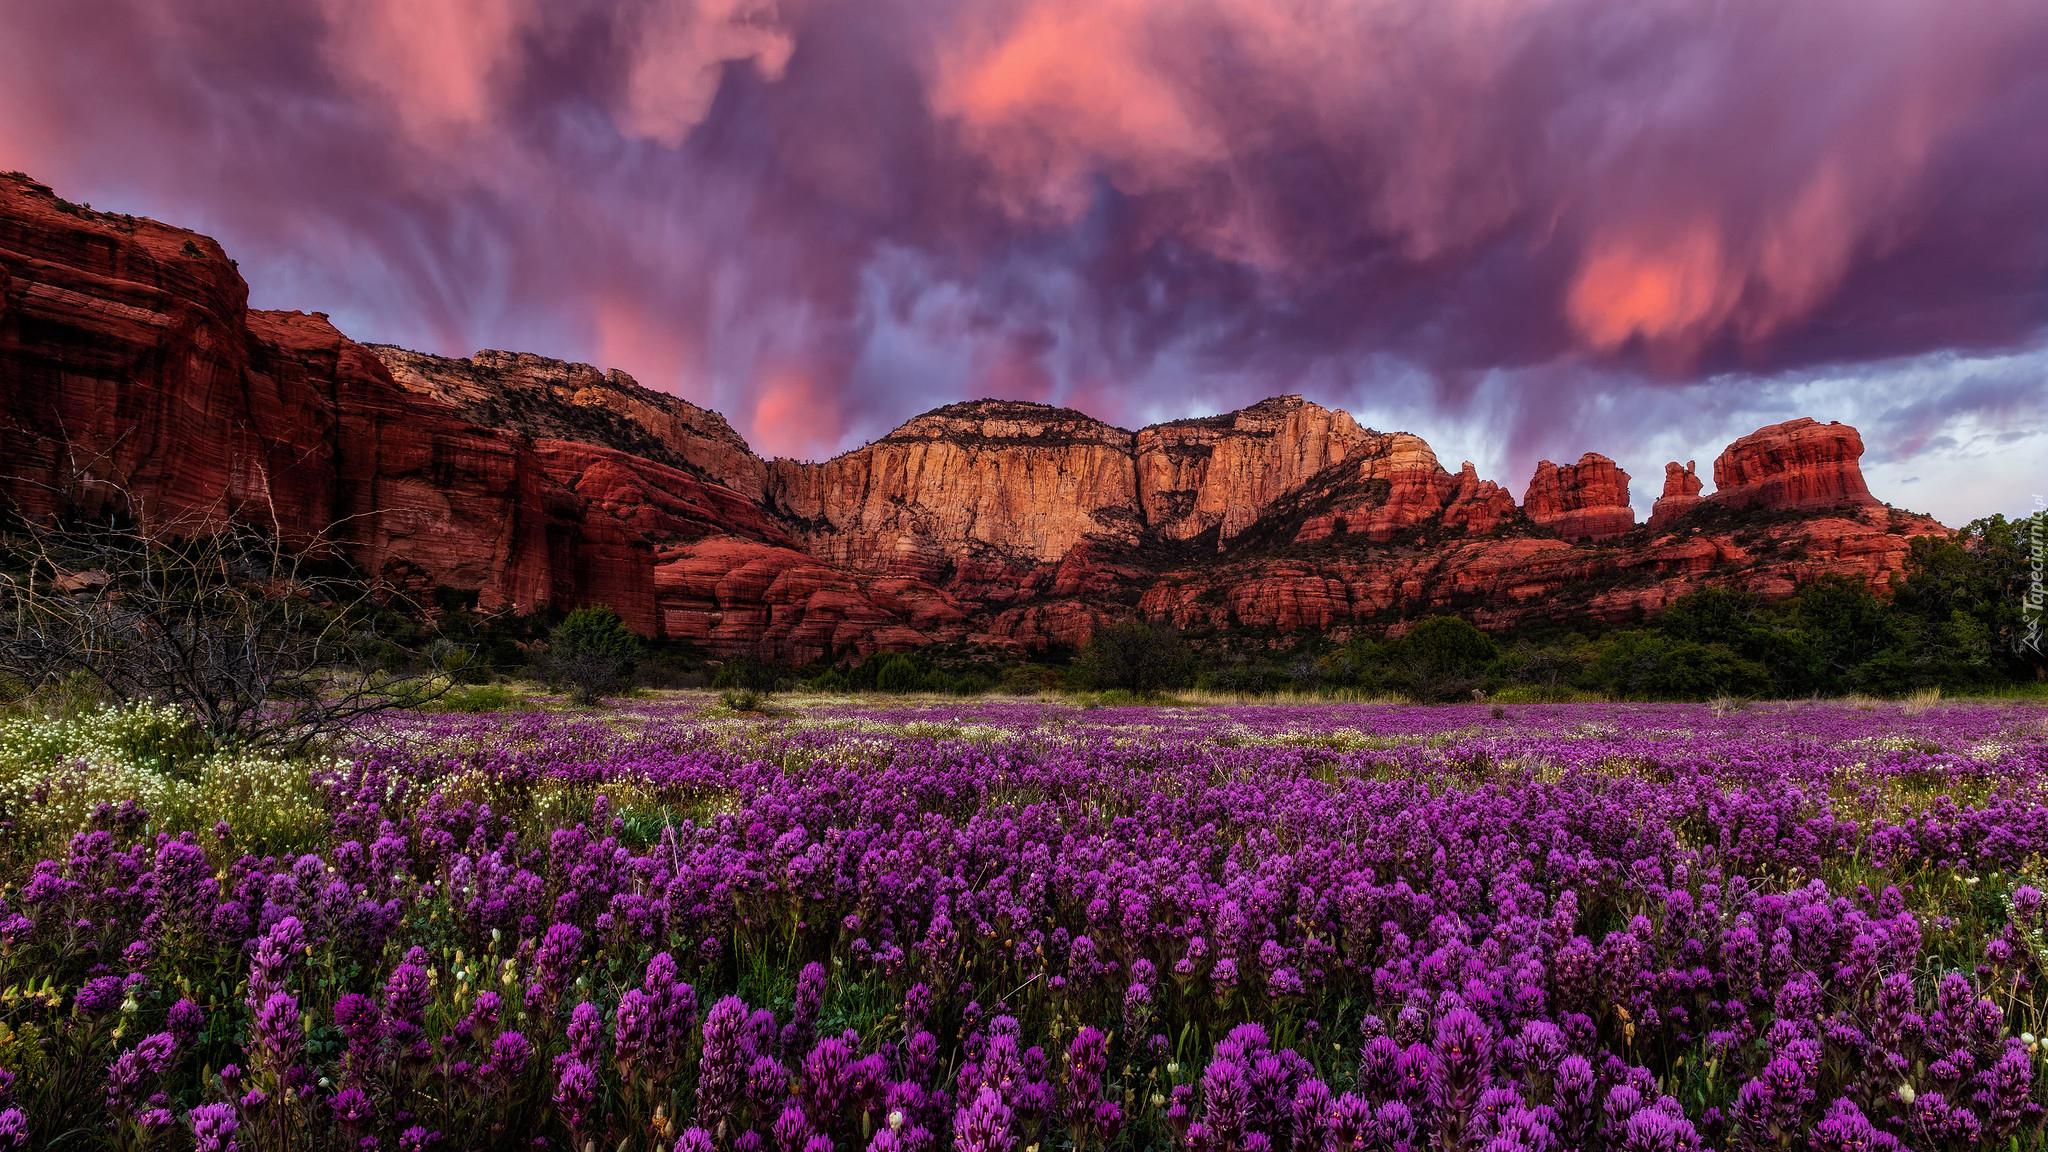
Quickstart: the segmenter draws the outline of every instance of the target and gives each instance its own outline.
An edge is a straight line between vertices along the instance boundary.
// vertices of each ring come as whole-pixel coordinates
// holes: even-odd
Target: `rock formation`
[[[522,353],[484,350],[465,360],[439,357],[385,345],[367,345],[402,388],[446,403],[470,423],[518,432],[531,438],[585,441],[661,463],[731,489],[758,504],[764,496],[767,467],[721,416],[674,396],[645,389],[626,373]]]
[[[1443,522],[1446,526],[1462,528],[1472,534],[1486,534],[1512,518],[1517,508],[1511,494],[1494,482],[1479,480],[1472,461],[1465,461],[1457,478],[1457,486],[1443,514]]]
[[[602,601],[646,636],[693,640],[714,651],[804,662],[957,639],[1011,651],[1080,646],[1106,621],[1137,615],[1190,627],[1284,631],[1385,625],[1448,609],[1495,628],[1539,617],[1629,619],[1707,585],[1736,584],[1778,598],[1824,572],[1859,576],[1881,589],[1902,572],[1912,535],[1947,533],[1934,521],[1877,506],[1860,476],[1861,441],[1850,427],[1797,419],[1739,439],[1715,463],[1716,492],[1703,498],[1691,465],[1671,464],[1648,529],[1635,529],[1626,474],[1604,455],[1539,466],[1522,505],[1467,463],[1453,475],[1418,436],[1361,428],[1348,414],[1284,395],[1233,413],[1125,432],[1071,410],[995,399],[938,408],[865,447],[821,463],[758,459],[718,414],[641,387],[625,374],[503,351],[457,360],[352,342],[318,314],[249,311],[241,278],[212,240],[150,221],[87,211],[26,180],[0,177],[0,498],[29,516],[117,499],[150,516],[198,525],[230,517],[272,525],[299,542],[325,533],[363,570],[397,587],[473,589],[484,611],[531,612]]]
[[[1587,451],[1575,465],[1558,466],[1547,460],[1540,461],[1524,497],[1524,509],[1534,523],[1554,530],[1568,540],[1605,540],[1625,533],[1634,527],[1634,517],[1628,496],[1629,477],[1606,456]]]
[[[643,635],[664,635],[663,551],[716,535],[738,550],[789,551],[794,542],[753,497],[705,479],[721,456],[656,418],[681,412],[715,449],[723,420],[695,418],[619,378],[603,406],[633,415],[644,437],[663,433],[682,469],[593,442],[620,433],[621,422],[561,421],[547,378],[579,375],[579,366],[508,356],[492,369],[519,380],[500,396],[446,366],[355,344],[317,314],[249,311],[241,278],[214,242],[158,223],[75,208],[32,182],[0,178],[0,495],[27,514],[48,514],[64,501],[124,500],[159,523],[197,530],[229,516],[265,525],[302,544],[321,537],[340,545],[366,573],[419,593],[441,586],[476,591],[482,609],[528,612],[585,602],[609,603]],[[809,660],[838,649],[803,647],[822,627],[801,625],[812,610],[861,620],[848,650],[926,639],[909,621],[946,625],[958,616],[935,590],[844,588],[838,602],[813,604],[815,590],[734,582],[727,601],[786,624],[762,653]],[[487,405],[522,414],[513,430],[480,426],[460,414]],[[765,476],[766,466],[741,446],[728,474]],[[392,358],[413,369],[415,391],[400,386],[385,365]],[[583,436],[584,442],[532,437],[536,431]]]
[[[1654,503],[1648,525],[1654,531],[1664,528],[1700,502],[1702,484],[1695,472],[1695,462],[1689,461],[1682,467],[1675,461],[1666,463],[1663,493]]]
[[[770,466],[767,501],[815,557],[874,573],[936,577],[976,559],[1052,564],[1085,539],[1100,536],[1134,544],[1141,524],[1130,434],[1074,411],[1031,403],[987,400],[948,406],[915,418],[877,442],[820,464],[777,459]]]
[[[1159,537],[1184,541],[1216,528],[1219,549],[1255,521],[1267,506],[1328,467],[1340,463],[1380,437],[1361,428],[1349,414],[1304,401],[1298,394],[1271,398],[1240,411],[1212,417],[1174,421],[1140,430],[1135,439],[1137,485],[1144,521]]]
[[[1798,510],[1878,504],[1866,487],[1858,464],[1864,447],[1856,429],[1839,423],[1820,424],[1811,418],[1800,418],[1758,430],[1733,442],[1714,462],[1715,491],[1709,498],[1721,506],[1737,509]]]

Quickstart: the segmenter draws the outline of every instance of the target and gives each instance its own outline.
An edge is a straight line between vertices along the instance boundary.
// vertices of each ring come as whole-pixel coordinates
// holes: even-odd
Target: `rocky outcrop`
[[[1605,540],[1622,534],[1634,527],[1634,515],[1628,499],[1629,477],[1609,458],[1589,451],[1574,465],[1559,466],[1547,460],[1540,461],[1524,497],[1524,510],[1534,523],[1553,530],[1568,540]]]
[[[1164,570],[1140,595],[1138,614],[1189,629],[1293,629],[1392,625],[1399,620],[1448,611],[1465,615],[1484,628],[1501,628],[1545,619],[1567,622],[1587,616],[1619,625],[1659,611],[1683,595],[1716,586],[1734,586],[1777,600],[1825,573],[1863,578],[1882,591],[1903,574],[1913,536],[1948,534],[1933,520],[1878,508],[1848,516],[1785,520],[1738,536],[1707,534],[1591,549],[1554,538],[1515,535],[1448,540],[1436,546],[1336,552],[1314,557],[1251,556],[1220,566]]]
[[[268,516],[287,528],[315,521],[334,499],[332,416],[320,394],[302,385],[247,375],[246,288],[214,241],[148,221],[78,208],[32,182],[0,176],[0,466],[0,488],[11,503],[33,514],[51,511],[58,502],[118,498],[115,487],[138,493],[149,516],[172,521],[244,514]]]
[[[803,663],[831,657],[913,647],[939,640],[958,640],[967,636],[967,616],[960,606],[929,585],[901,578],[864,578],[795,550],[725,536],[660,550],[652,575],[660,616],[658,635],[694,641],[722,655],[744,654]]]
[[[459,421],[446,407],[418,400],[393,384],[377,359],[333,328],[324,317],[293,312],[251,312],[242,319],[248,358],[242,372],[243,386],[251,395],[286,394],[314,397],[323,450],[290,470],[297,482],[325,488],[327,500],[303,505],[274,522],[328,535],[343,545],[362,568],[413,584],[478,590],[483,607],[533,612],[575,586],[578,567],[596,575],[577,555],[579,543],[569,536],[580,512],[572,497],[549,478],[520,436]],[[619,598],[623,615],[641,607],[609,581],[596,580],[592,594]],[[211,423],[230,430],[246,426],[233,409],[212,415]],[[270,511],[244,507],[244,516],[268,524]]]
[[[1663,492],[1654,503],[1648,525],[1654,531],[1661,530],[1701,502],[1702,483],[1695,473],[1695,463],[1688,460],[1683,467],[1674,461],[1666,464]]]
[[[1714,462],[1715,491],[1708,499],[1723,507],[1735,509],[1796,510],[1877,505],[1860,473],[1861,439],[1855,428],[1838,423],[1821,424],[1810,418],[1800,418],[1758,430],[1733,442]]]
[[[1138,495],[1147,528],[1165,539],[1186,540],[1216,529],[1218,550],[1260,518],[1273,502],[1332,465],[1340,463],[1376,441],[1379,435],[1361,428],[1352,417],[1287,394],[1220,416],[1174,421],[1140,430],[1134,442]]]
[[[1454,477],[1444,470],[1425,441],[1408,433],[1372,433],[1367,443],[1344,461],[1314,478],[1288,501],[1315,509],[1291,535],[1295,543],[1310,543],[1332,537],[1354,535],[1373,542],[1386,542],[1402,531],[1438,520],[1463,489],[1461,477]],[[1479,496],[1476,477],[1472,495]]]
[[[1512,518],[1517,510],[1513,496],[1495,482],[1479,480],[1472,461],[1464,461],[1450,500],[1441,518],[1445,526],[1460,529],[1473,534],[1487,534]]]
[[[1131,434],[1069,409],[1011,401],[982,401],[948,406],[918,417],[871,445],[818,464],[776,459],[769,468],[768,503],[814,557],[862,571],[942,580],[958,565],[978,560],[1023,565],[1057,563],[1069,550],[1092,538],[1134,544],[1144,521],[1137,498]]]
[[[733,490],[757,504],[763,500],[767,466],[718,413],[697,407],[682,398],[641,387],[630,375],[524,353],[484,350],[465,360],[439,357],[386,345],[364,345],[381,360],[399,386],[451,406],[463,419],[481,426],[507,429],[532,438],[574,441],[608,448],[666,465]]]
[[[527,612],[602,601],[646,636],[693,640],[713,651],[803,662],[939,641],[969,641],[1011,651],[1080,647],[1104,622],[1134,616],[1271,637],[1306,628],[1393,627],[1424,612],[1458,611],[1491,628],[1547,617],[1633,620],[1703,586],[1735,585],[1780,598],[1820,574],[1844,573],[1883,589],[1903,572],[1912,536],[1947,533],[1937,522],[1877,506],[1859,473],[1862,444],[1853,428],[1798,419],[1739,439],[1714,464],[1718,491],[1704,498],[1692,465],[1670,464],[1648,530],[1635,529],[1626,474],[1604,455],[1539,466],[1522,507],[1468,463],[1453,475],[1418,436],[1362,429],[1349,415],[1285,395],[1234,413],[1126,432],[1071,410],[1001,400],[955,404],[918,417],[875,443],[823,463],[759,460],[717,415],[588,366],[496,351],[456,360],[354,343],[318,314],[248,311],[244,283],[212,240],[153,222],[88,211],[22,179],[0,178],[0,496],[29,516],[117,500],[152,517],[197,526],[231,517],[273,526],[298,542],[324,536],[389,586],[473,590],[482,609]]]
[[[524,408],[528,430],[555,426],[541,394],[551,361],[509,357],[502,370],[524,380],[507,399],[475,395],[476,382],[436,378],[453,405],[427,387],[401,388],[378,351],[348,340],[320,314],[248,311],[246,287],[217,245],[201,236],[146,220],[89,212],[28,181],[0,177],[0,491],[6,503],[31,516],[115,501],[165,526],[191,532],[232,518],[271,527],[295,542],[331,541],[369,575],[417,594],[443,587],[475,591],[480,608],[524,613],[588,602],[609,603],[636,631],[661,636],[661,552],[714,536],[741,550],[787,550],[795,543],[748,495],[706,480],[715,452],[688,471],[584,440],[533,439],[523,430],[480,426],[461,414],[487,403]],[[935,592],[885,588],[855,614],[876,635],[958,616]],[[806,641],[769,630],[736,649],[788,658]],[[713,444],[723,423],[714,416],[702,441]],[[625,381],[615,391],[638,403]]]

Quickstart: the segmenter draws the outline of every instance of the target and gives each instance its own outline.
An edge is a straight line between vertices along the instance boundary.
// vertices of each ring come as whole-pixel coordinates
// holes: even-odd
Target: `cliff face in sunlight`
[[[821,463],[760,459],[718,414],[641,387],[625,374],[503,351],[457,360],[353,342],[316,313],[250,311],[245,284],[214,241],[164,224],[81,209],[18,177],[0,179],[0,492],[28,515],[124,496],[160,518],[255,520],[300,540],[328,528],[366,570],[409,585],[477,590],[482,608],[525,612],[586,602],[609,603],[643,635],[694,639],[716,652],[806,661],[949,639],[1028,649],[1083,643],[1101,623],[1135,614],[1188,627],[1291,629],[1386,623],[1429,611],[1460,610],[1487,627],[1581,613],[1622,620],[1710,584],[1737,584],[1779,597],[1821,572],[1851,573],[1881,588],[1902,571],[1910,537],[1947,529],[1875,502],[1860,475],[1856,430],[1804,419],[1762,429],[1731,444],[1714,463],[1715,493],[1674,462],[1649,525],[1635,524],[1625,471],[1595,452],[1570,465],[1540,464],[1522,503],[1470,467],[1450,473],[1419,436],[1362,429],[1348,414],[1285,395],[1224,415],[1124,431],[1070,410],[996,399],[951,405],[914,418],[876,443]]]

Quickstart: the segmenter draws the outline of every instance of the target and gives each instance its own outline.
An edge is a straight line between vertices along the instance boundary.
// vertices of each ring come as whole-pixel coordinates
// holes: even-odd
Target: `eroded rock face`
[[[293,312],[252,312],[243,321],[250,355],[244,385],[253,393],[292,392],[317,396],[328,451],[317,474],[309,462],[296,470],[303,477],[319,476],[331,494],[328,502],[301,507],[296,523],[331,534],[371,574],[406,573],[406,583],[479,590],[482,607],[532,611],[557,600],[557,563],[575,566],[577,545],[567,535],[581,513],[572,496],[548,477],[522,437],[465,423],[444,406],[417,398],[395,386],[376,357],[341,334],[323,317]],[[231,410],[212,417],[219,427],[239,428],[240,418]],[[623,616],[636,610],[632,599],[621,596]]]
[[[610,604],[639,633],[656,637],[675,605],[663,597],[664,556],[716,537],[735,566],[758,571],[761,554],[802,555],[755,498],[706,478],[716,470],[761,478],[767,467],[743,448],[735,464],[722,420],[571,364],[502,355],[455,363],[372,349],[349,340],[318,314],[249,311],[241,278],[212,240],[156,223],[72,208],[38,185],[0,177],[0,477],[0,496],[30,515],[112,499],[188,531],[233,518],[275,527],[293,541],[332,540],[369,574],[417,594],[442,586],[477,591],[481,609],[523,612],[590,602]],[[800,594],[800,579],[747,600],[748,581],[736,578],[728,602],[779,624],[753,632],[737,623],[710,639],[717,650],[810,660],[819,621],[835,612],[854,621],[851,651],[883,642],[961,634],[959,610],[934,590],[903,582],[852,586],[843,610]],[[596,409],[619,416],[597,432],[665,437],[677,467],[591,442],[604,438],[572,418]],[[515,429],[480,426],[462,416],[487,409],[516,412]],[[566,421],[577,439],[533,439],[528,433]],[[393,379],[390,362],[414,374],[410,390]]]
[[[625,373],[523,353],[484,350],[465,360],[439,357],[386,345],[366,345],[386,366],[394,380],[409,391],[442,401],[471,423],[514,431],[534,439],[569,440],[605,447],[670,466],[733,490],[757,504],[763,499],[767,466],[719,414],[696,406],[678,397],[644,388]]]
[[[1328,509],[1306,519],[1292,538],[1300,544],[1340,535],[1357,534],[1372,542],[1385,542],[1401,531],[1438,518],[1460,490],[1460,482],[1444,470],[1425,441],[1408,433],[1373,433],[1369,441],[1342,463],[1315,478],[1310,487],[1330,490]]]
[[[932,641],[964,638],[967,614],[936,588],[908,579],[863,577],[793,549],[726,537],[714,537],[660,551],[653,573],[662,636],[692,640],[720,655],[750,655],[802,663],[829,657],[915,647]]]
[[[1913,535],[1947,533],[1939,523],[1876,506],[1859,475],[1860,438],[1847,426],[1796,420],[1741,438],[1716,460],[1716,505],[1778,513],[1748,522],[1739,543],[1727,517],[1701,518],[1684,538],[1633,531],[1626,474],[1600,454],[1538,468],[1523,508],[1468,464],[1452,475],[1418,436],[1361,429],[1347,414],[1284,396],[1223,416],[1125,432],[1073,411],[1001,400],[953,405],[916,418],[876,443],[824,463],[758,460],[718,416],[591,367],[495,351],[456,361],[354,343],[317,314],[247,311],[245,285],[213,241],[162,224],[81,210],[22,180],[0,182],[0,494],[30,514],[122,496],[157,518],[237,518],[276,525],[297,540],[328,528],[363,568],[400,587],[474,589],[486,610],[608,603],[643,635],[693,639],[713,652],[806,662],[963,638],[1010,651],[1082,646],[1103,623],[1136,615],[1193,627],[1293,630],[1381,624],[1449,608],[1489,627],[1585,614],[1621,622],[1714,583],[1781,597],[1824,572],[1859,576],[1881,590],[1902,573]],[[1660,529],[1702,502],[1700,478],[1672,463],[1650,524]]]
[[[1666,464],[1663,492],[1655,502],[1648,523],[1652,530],[1661,530],[1700,502],[1702,485],[1695,472],[1695,463],[1688,460],[1683,467],[1674,461]]]
[[[69,206],[40,185],[0,176],[0,464],[0,491],[29,513],[46,512],[68,496],[96,503],[118,486],[142,497],[144,513],[165,522],[271,512],[288,529],[319,515],[334,499],[332,416],[322,395],[300,382],[250,378],[245,332],[246,287],[213,240],[148,221]],[[78,488],[85,475],[93,491]]]
[[[1569,621],[1586,615],[1620,625],[1641,613],[1655,614],[1683,595],[1715,586],[1737,586],[1774,600],[1791,595],[1798,586],[1830,572],[1860,578],[1882,592],[1903,575],[1912,536],[1948,534],[1948,529],[1927,518],[1876,508],[1845,516],[1777,521],[1746,546],[1731,535],[1702,535],[1622,547],[1587,548],[1554,538],[1511,535],[1450,540],[1436,547],[1335,552],[1314,558],[1254,556],[1216,567],[1164,570],[1142,593],[1138,613],[1185,628],[1252,627],[1280,630],[1353,626],[1401,614],[1412,617],[1448,610],[1463,612],[1482,628],[1508,627],[1542,619]]]
[[[938,580],[959,564],[982,558],[1017,564],[1055,563],[1082,541],[1099,538],[1134,544],[1144,520],[1137,499],[1131,434],[1070,410],[1021,402],[982,401],[948,406],[915,418],[879,441],[820,464],[778,459],[770,464],[768,503],[815,557],[862,571]]]
[[[1134,439],[1138,495],[1147,528],[1165,539],[1186,540],[1216,528],[1219,549],[1250,526],[1275,501],[1325,469],[1352,456],[1378,438],[1349,416],[1290,395],[1268,399],[1245,409],[1215,417],[1175,421],[1142,429]]]
[[[1634,527],[1634,515],[1628,500],[1629,477],[1610,458],[1588,451],[1576,464],[1560,466],[1546,460],[1539,462],[1524,498],[1524,510],[1536,524],[1553,529],[1569,540],[1604,540],[1627,532]]]
[[[1739,509],[1795,510],[1876,505],[1861,474],[1859,462],[1864,446],[1855,428],[1838,423],[1823,424],[1805,417],[1764,428],[1735,441],[1714,461],[1715,492],[1707,498],[1719,505]]]
[[[1456,480],[1456,487],[1443,514],[1443,524],[1477,534],[1486,534],[1512,518],[1517,508],[1513,496],[1495,482],[1479,480],[1472,461],[1465,461]]]

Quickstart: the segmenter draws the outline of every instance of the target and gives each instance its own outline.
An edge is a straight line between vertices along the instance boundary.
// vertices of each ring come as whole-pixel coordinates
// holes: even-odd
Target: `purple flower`
[[[196,1152],[231,1152],[236,1146],[234,1136],[240,1125],[233,1105],[228,1103],[210,1103],[196,1106],[187,1113],[186,1119],[193,1132]]]
[[[297,999],[286,992],[280,991],[270,994],[256,1014],[253,1030],[254,1045],[270,1069],[282,1081],[290,1068],[294,1067],[302,1048],[301,1016]]]
[[[432,986],[423,967],[409,963],[402,963],[395,968],[386,982],[384,990],[384,1010],[396,1019],[416,1024],[433,998]]]
[[[122,977],[108,975],[90,979],[81,987],[75,999],[75,1006],[80,1015],[95,1016],[107,1013],[120,1004],[124,996]]]
[[[747,1050],[744,1044],[748,1008],[738,996],[727,996],[714,1005],[706,1015],[702,1028],[703,1042],[699,1064],[697,1120],[699,1124],[714,1129],[728,1116],[744,1084]]]
[[[991,1087],[983,1086],[978,1089],[974,1100],[955,1115],[953,1127],[955,1152],[1010,1152],[1016,1140],[1010,1131],[1012,1116],[999,1094]]]
[[[145,1094],[142,1088],[169,1071],[175,1062],[178,1046],[177,1038],[168,1032],[153,1034],[118,1056],[109,1067],[107,1073],[106,1099],[109,1110],[118,1116],[133,1117]]]
[[[204,1030],[206,1023],[205,1013],[190,998],[181,998],[167,1011],[166,1028],[177,1037],[180,1044],[189,1044]]]
[[[588,1001],[578,1003],[572,1010],[566,1034],[570,1044],[570,1052],[577,1060],[593,1065],[597,1062],[599,1048],[602,1038],[602,1017],[596,1005]]]
[[[495,1075],[505,1079],[514,1079],[522,1075],[532,1054],[531,1045],[523,1034],[517,1031],[505,1031],[497,1036],[492,1043],[489,1067]]]
[[[1493,1035],[1484,1022],[1469,1009],[1457,1008],[1438,1021],[1432,1051],[1434,1066],[1428,1082],[1428,1098],[1436,1113],[1437,1123],[1452,1133],[1462,1133],[1476,1106],[1492,1065]]]
[[[778,1152],[804,1152],[814,1132],[802,1108],[792,1103],[782,1110],[771,1129]]]
[[[1671,1108],[1653,1107],[1641,1109],[1630,1116],[1622,1129],[1622,1137],[1617,1147],[1620,1152],[1693,1152],[1700,1147],[1700,1140],[1694,1126],[1679,1113],[1674,1103]]]
[[[1902,1147],[1896,1137],[1877,1128],[1870,1122],[1852,1100],[1845,1097],[1834,1100],[1825,1116],[1812,1132],[1811,1143],[1816,1152],[1902,1152]]]
[[[636,1064],[654,1054],[654,1036],[657,1025],[658,1002],[639,989],[627,989],[615,1010],[614,1055],[620,1067],[621,1075],[630,1079]]]
[[[832,1037],[819,1042],[804,1059],[801,1070],[805,1097],[811,1103],[814,1113],[822,1119],[835,1115],[843,1104],[851,1087],[848,1073],[853,1063],[853,1051],[842,1038]]]
[[[330,1108],[337,1120],[353,1129],[373,1117],[374,1111],[369,1096],[359,1088],[347,1087],[336,1093],[330,1102]]]
[[[589,1065],[572,1058],[564,1063],[560,1069],[553,1101],[565,1114],[571,1128],[580,1133],[589,1110],[596,1098],[598,1087],[597,1075]]]
[[[551,1014],[570,981],[570,977],[580,958],[584,943],[583,933],[573,924],[557,923],[550,926],[535,953],[532,979],[528,986],[525,999],[529,1008]]]

